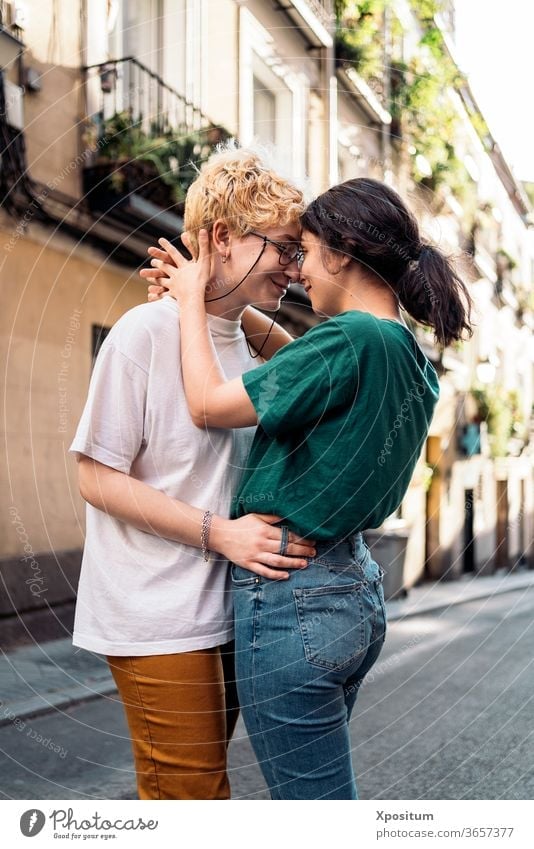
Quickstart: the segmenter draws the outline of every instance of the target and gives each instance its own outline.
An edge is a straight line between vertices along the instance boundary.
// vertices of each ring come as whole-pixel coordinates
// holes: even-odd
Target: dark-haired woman
[[[276,354],[271,361],[233,381],[226,381],[215,357],[205,319],[204,292],[210,269],[208,233],[201,231],[198,261],[188,263],[176,252],[172,253],[178,268],[163,264],[171,293],[179,299],[184,383],[191,415],[198,427],[242,427],[259,425],[236,499],[235,515],[260,510],[268,496],[269,510],[284,518],[282,526],[316,542],[317,551],[304,570],[280,571],[279,580],[268,580],[233,565],[237,671],[240,704],[254,750],[274,799],[358,799],[351,761],[349,719],[363,679],[377,659],[385,639],[386,625],[381,567],[373,560],[360,532],[380,525],[401,503],[427,435],[439,391],[437,374],[401,317],[400,308],[434,329],[437,342],[444,346],[470,332],[470,297],[445,256],[434,246],[422,242],[416,220],[397,193],[383,183],[358,178],[335,187],[318,197],[303,215],[301,280],[318,315],[330,317]],[[210,512],[206,512],[202,543],[208,548]]]

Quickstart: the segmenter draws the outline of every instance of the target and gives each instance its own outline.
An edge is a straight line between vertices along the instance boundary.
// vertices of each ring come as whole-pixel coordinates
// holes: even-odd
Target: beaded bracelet
[[[213,515],[208,509],[203,515],[201,531],[201,547],[204,561],[209,562],[209,554],[208,545],[211,522]]]

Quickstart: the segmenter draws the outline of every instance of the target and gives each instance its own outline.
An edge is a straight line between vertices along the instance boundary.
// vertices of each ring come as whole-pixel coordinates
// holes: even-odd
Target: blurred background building
[[[517,181],[491,133],[456,59],[454,5],[444,0],[64,0],[0,1],[0,172],[3,305],[0,342],[4,356],[3,477],[0,516],[1,614],[5,628],[36,628],[44,609],[58,623],[70,624],[83,542],[83,504],[77,492],[76,467],[67,452],[85,399],[94,357],[107,331],[126,310],[145,300],[146,288],[136,275],[150,245],[160,234],[176,240],[181,232],[184,196],[195,172],[189,163],[202,161],[219,141],[235,136],[243,145],[256,140],[276,146],[282,167],[315,194],[339,181],[366,174],[387,181],[407,197],[426,234],[456,256],[477,306],[477,329],[471,341],[440,351],[425,327],[412,328],[441,376],[442,394],[425,451],[400,511],[368,538],[388,573],[388,593],[402,592],[422,580],[534,567],[534,496],[532,446],[534,386],[534,256],[532,188]],[[296,285],[282,308],[281,319],[295,335],[316,322],[303,291]]]

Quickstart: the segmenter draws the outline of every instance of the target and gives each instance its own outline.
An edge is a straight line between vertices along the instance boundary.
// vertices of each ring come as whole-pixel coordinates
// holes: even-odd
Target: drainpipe
[[[391,76],[390,67],[391,56],[389,51],[390,37],[390,11],[387,3],[384,10],[383,41],[383,73],[384,101],[383,105],[386,110],[390,112],[391,100]],[[383,165],[383,178],[386,183],[393,184],[393,173],[391,159],[391,147],[390,126],[382,121],[381,130],[381,153]]]
[[[326,47],[324,50],[324,66],[325,84],[324,89],[326,93],[327,101],[326,105],[327,109],[327,116],[325,132],[326,138],[326,148],[328,160],[327,178],[328,184],[325,188],[329,188],[339,182],[338,163],[338,122],[337,107],[338,103],[337,88],[337,81],[335,73],[335,59],[333,47]]]

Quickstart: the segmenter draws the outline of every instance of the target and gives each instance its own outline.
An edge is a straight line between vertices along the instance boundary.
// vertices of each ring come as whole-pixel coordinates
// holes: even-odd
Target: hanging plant
[[[381,35],[383,28],[383,15],[387,0],[364,0],[360,3],[355,0],[336,0],[334,5],[336,18],[335,49],[338,62],[350,62],[361,76],[368,81],[383,74],[383,42]]]
[[[456,151],[454,140],[459,130],[460,120],[455,106],[450,97],[450,91],[459,88],[464,80],[446,51],[440,29],[435,23],[435,17],[443,8],[443,0],[412,0],[411,5],[421,24],[422,30],[418,54],[406,62],[393,54],[390,60],[389,79],[390,101],[385,105],[392,115],[391,138],[397,146],[400,142],[411,151],[412,176],[416,183],[431,191],[435,208],[442,206],[446,198],[440,190],[446,186],[460,201],[466,210],[466,218],[471,219],[476,212],[476,196],[474,183]],[[391,10],[389,29],[392,42],[398,41],[402,33],[402,25],[393,13],[393,6],[384,0],[336,0],[335,5],[336,21],[336,47],[338,60],[352,62],[357,71],[371,84],[377,76],[383,75],[384,37],[384,12],[386,8]]]
[[[173,128],[155,123],[151,124],[149,131],[144,130],[142,115],[133,121],[130,111],[121,111],[96,124],[98,131],[94,145],[96,165],[113,164],[109,177],[111,187],[117,194],[134,190],[165,207],[171,202],[182,203],[189,187],[197,175],[196,164],[205,160],[219,141],[230,136],[221,127],[209,126],[194,133],[181,131],[180,127]]]
[[[476,421],[481,422],[487,422],[490,451],[493,458],[508,456],[510,452],[510,439],[521,440],[525,438],[525,422],[522,413],[521,397],[517,390],[507,390],[500,386],[484,387],[475,386],[469,391],[476,404],[477,410]]]

